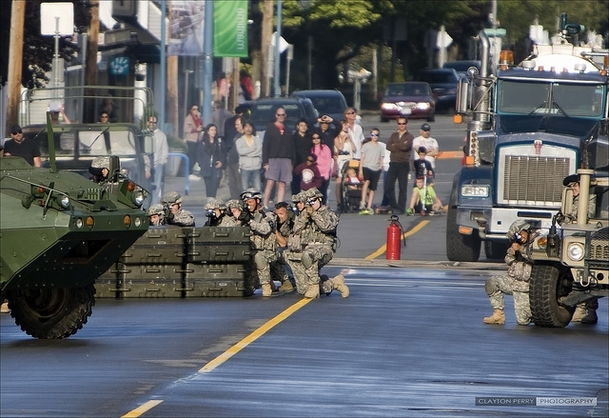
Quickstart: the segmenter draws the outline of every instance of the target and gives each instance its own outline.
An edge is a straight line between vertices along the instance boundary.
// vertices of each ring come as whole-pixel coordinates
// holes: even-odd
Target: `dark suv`
[[[457,73],[454,69],[432,69],[422,71],[419,77],[419,81],[427,82],[432,89],[436,103],[436,110],[449,110],[455,107],[457,85],[460,79]]]
[[[317,121],[318,113],[310,99],[305,98],[264,98],[251,102],[249,121],[253,124],[256,131],[261,138],[263,138],[267,123],[276,121],[275,112],[278,107],[282,107],[286,110],[287,116],[284,123],[289,129],[293,131],[299,119],[304,118],[311,128]]]
[[[344,112],[348,106],[344,95],[339,90],[333,89],[321,89],[319,90],[308,90],[294,91],[291,96],[294,97],[307,98],[311,100],[314,106],[320,115],[326,114],[333,118],[337,124],[340,119],[344,119]]]

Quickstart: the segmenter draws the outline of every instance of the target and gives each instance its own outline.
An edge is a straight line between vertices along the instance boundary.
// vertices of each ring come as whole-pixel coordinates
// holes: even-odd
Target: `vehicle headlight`
[[[394,103],[383,103],[381,106],[382,109],[387,110],[393,110],[397,108],[396,104]]]
[[[427,102],[418,102],[416,106],[417,108],[423,110],[427,110],[430,106],[431,105]]]
[[[60,195],[62,196],[58,197],[57,201],[62,208],[67,209],[69,208],[70,204],[70,200],[68,196],[66,195]]]
[[[141,206],[144,202],[145,198],[144,194],[141,190],[134,193],[134,202],[137,206]]]
[[[140,227],[141,225],[141,219],[138,217],[136,217],[134,221],[134,225],[137,227]]]
[[[76,221],[76,227],[80,229],[81,228],[82,228],[84,224],[82,218],[77,218]]]
[[[461,187],[461,195],[465,197],[488,197],[490,192],[490,187],[487,185],[465,185]]]
[[[584,248],[582,244],[578,243],[572,243],[568,246],[567,250],[568,256],[574,261],[580,261],[583,259],[584,255]]]

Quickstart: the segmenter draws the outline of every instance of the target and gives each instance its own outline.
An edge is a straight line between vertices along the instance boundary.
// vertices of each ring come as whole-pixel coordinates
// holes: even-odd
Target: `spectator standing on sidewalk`
[[[266,129],[263,144],[263,167],[265,171],[266,182],[263,200],[263,206],[267,208],[273,187],[277,182],[277,201],[284,201],[285,189],[286,183],[292,182],[292,176],[294,153],[294,144],[292,138],[292,132],[284,122],[287,116],[286,111],[283,107],[278,107],[275,112],[275,122],[268,123]]]
[[[407,129],[407,117],[399,117],[397,120],[397,131],[393,133],[387,143],[387,148],[390,152],[390,162],[384,186],[384,191],[387,195],[388,203],[392,208],[395,213],[404,214],[406,207],[408,176],[410,172],[410,159],[414,137]],[[397,180],[399,191],[397,200],[396,201],[395,186]]]
[[[196,175],[192,172],[194,165],[197,160],[197,147],[204,128],[198,105],[193,104],[190,109],[189,113],[186,117],[184,123],[184,135],[188,147],[189,167],[188,173],[190,174],[189,180],[200,180],[200,177]]]
[[[239,155],[239,167],[242,183],[242,189],[245,190],[249,188],[260,190],[260,172],[262,165],[262,151],[263,143],[259,136],[254,134],[254,128],[251,122],[245,122],[243,127],[244,134],[237,139],[235,145],[237,151]]]
[[[224,128],[225,136],[224,134],[223,140],[227,153],[227,163],[226,167],[229,191],[229,194],[232,199],[238,198],[243,190],[241,174],[239,172],[239,154],[234,146],[236,139],[244,134],[243,123],[246,119],[246,108],[239,105],[235,109],[235,115],[226,120]]]
[[[352,140],[356,147],[354,151],[354,159],[360,159],[361,149],[362,144],[365,139],[363,132],[362,126],[356,122],[357,118],[357,113],[354,107],[348,107],[345,111],[344,115],[347,122],[348,133],[350,134]]]
[[[306,162],[307,158],[311,151],[313,145],[311,136],[312,136],[305,118],[301,118],[296,125],[296,131],[291,135],[294,143],[294,152],[295,150],[293,165],[296,167],[305,162]],[[294,172],[293,175],[293,179],[291,183],[291,188],[292,194],[297,194],[300,190],[301,175]]]
[[[438,143],[436,139],[432,137],[430,133],[431,127],[428,123],[424,123],[421,127],[420,131],[420,135],[413,139],[413,149],[412,160],[416,160],[418,157],[419,148],[423,146],[426,150],[426,154],[425,159],[431,163],[432,170],[435,171],[435,160],[439,153],[440,152]]]
[[[226,163],[226,153],[221,141],[217,136],[217,129],[215,125],[209,124],[205,129],[202,141],[199,144],[197,155],[197,161],[201,169],[201,175],[205,181],[206,194],[208,202],[216,197],[217,191],[222,177],[224,164]]]
[[[163,195],[164,175],[165,165],[167,162],[169,152],[167,138],[164,132],[158,128],[158,120],[156,116],[150,116],[148,121],[149,127],[153,134],[154,140],[154,158],[153,162],[154,174],[154,183],[156,188],[152,197],[152,203],[155,204],[159,203],[161,198]],[[146,178],[150,178],[151,174],[150,169],[146,168]]]
[[[323,179],[321,187],[319,189],[323,195],[322,200],[322,204],[327,204],[327,200],[328,190],[331,178],[332,162],[333,164],[332,152],[330,147],[322,142],[321,134],[317,131],[312,134],[313,147],[311,149],[311,153],[317,156],[317,166]]]
[[[23,136],[23,132],[20,125],[13,125],[11,129],[11,139],[6,141],[4,144],[4,156],[18,156],[23,158],[31,165],[35,167],[41,167],[41,153],[37,144],[32,140],[27,139]]]
[[[336,126],[332,123],[334,122],[333,118],[326,114],[323,114],[318,120],[319,128],[315,129],[320,135],[322,144],[325,144],[331,147],[333,146],[335,138],[341,130],[341,125]]]
[[[360,206],[360,215],[370,215],[374,214],[373,206],[374,196],[382,170],[383,164],[383,158],[385,149],[379,142],[379,136],[380,132],[377,128],[373,128],[370,134],[371,140],[366,142],[362,147],[361,154],[361,159],[359,167],[359,176],[363,177],[364,181]],[[366,198],[368,200],[366,206]]]

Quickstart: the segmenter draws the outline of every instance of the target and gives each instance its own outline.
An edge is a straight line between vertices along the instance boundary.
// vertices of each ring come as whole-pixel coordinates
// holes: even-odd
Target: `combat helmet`
[[[292,203],[304,202],[306,200],[304,196],[305,191],[302,191],[298,193],[292,195],[291,199]]]
[[[516,220],[511,224],[507,233],[506,234],[507,239],[511,241],[515,238],[516,234],[517,234],[522,231],[525,230],[529,231],[532,227],[530,223],[525,220]]]
[[[161,203],[169,205],[172,205],[182,203],[182,198],[180,194],[178,192],[174,191],[170,191],[163,195],[161,199]]]
[[[226,205],[229,209],[235,208],[240,209],[242,208],[241,203],[238,199],[232,199],[228,201]]]
[[[307,191],[307,195],[306,193],[307,199],[323,198],[323,194],[315,187],[312,188],[308,190]]]
[[[262,200],[262,195],[260,192],[253,188],[248,188],[247,190],[241,193],[240,197],[242,201],[244,201],[248,199],[253,199]]]
[[[218,198],[214,198],[204,205],[204,210],[209,210],[218,209],[223,210],[227,208],[223,200]]]
[[[155,204],[151,206],[150,206],[147,211],[147,216],[158,215],[163,215],[164,213],[164,208],[162,204]]]

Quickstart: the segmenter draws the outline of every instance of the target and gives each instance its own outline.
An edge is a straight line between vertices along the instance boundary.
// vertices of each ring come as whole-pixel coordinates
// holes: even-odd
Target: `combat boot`
[[[272,288],[270,283],[264,283],[266,284],[262,284],[262,296],[265,297],[271,297],[272,295]]]
[[[491,324],[504,325],[505,323],[505,315],[504,310],[500,309],[494,309],[494,311],[492,315],[483,319],[484,324]]]
[[[571,322],[582,322],[582,320],[586,315],[586,310],[584,306],[577,305],[571,320]]]
[[[0,313],[8,313],[10,311],[8,305],[8,301],[4,301],[1,305],[0,309]]]
[[[294,291],[294,288],[292,284],[289,280],[285,280],[279,288],[279,291],[289,293]]]
[[[596,309],[592,309],[588,308],[587,310],[587,314],[581,319],[581,323],[584,324],[597,324],[598,320]]]
[[[318,283],[313,285],[310,285],[307,291],[304,295],[305,298],[311,299],[315,299],[320,297],[320,292]]]
[[[343,298],[347,298],[350,294],[349,287],[345,284],[345,280],[344,275],[340,274],[335,277],[332,280],[333,285],[333,289],[335,289],[340,292]]]

